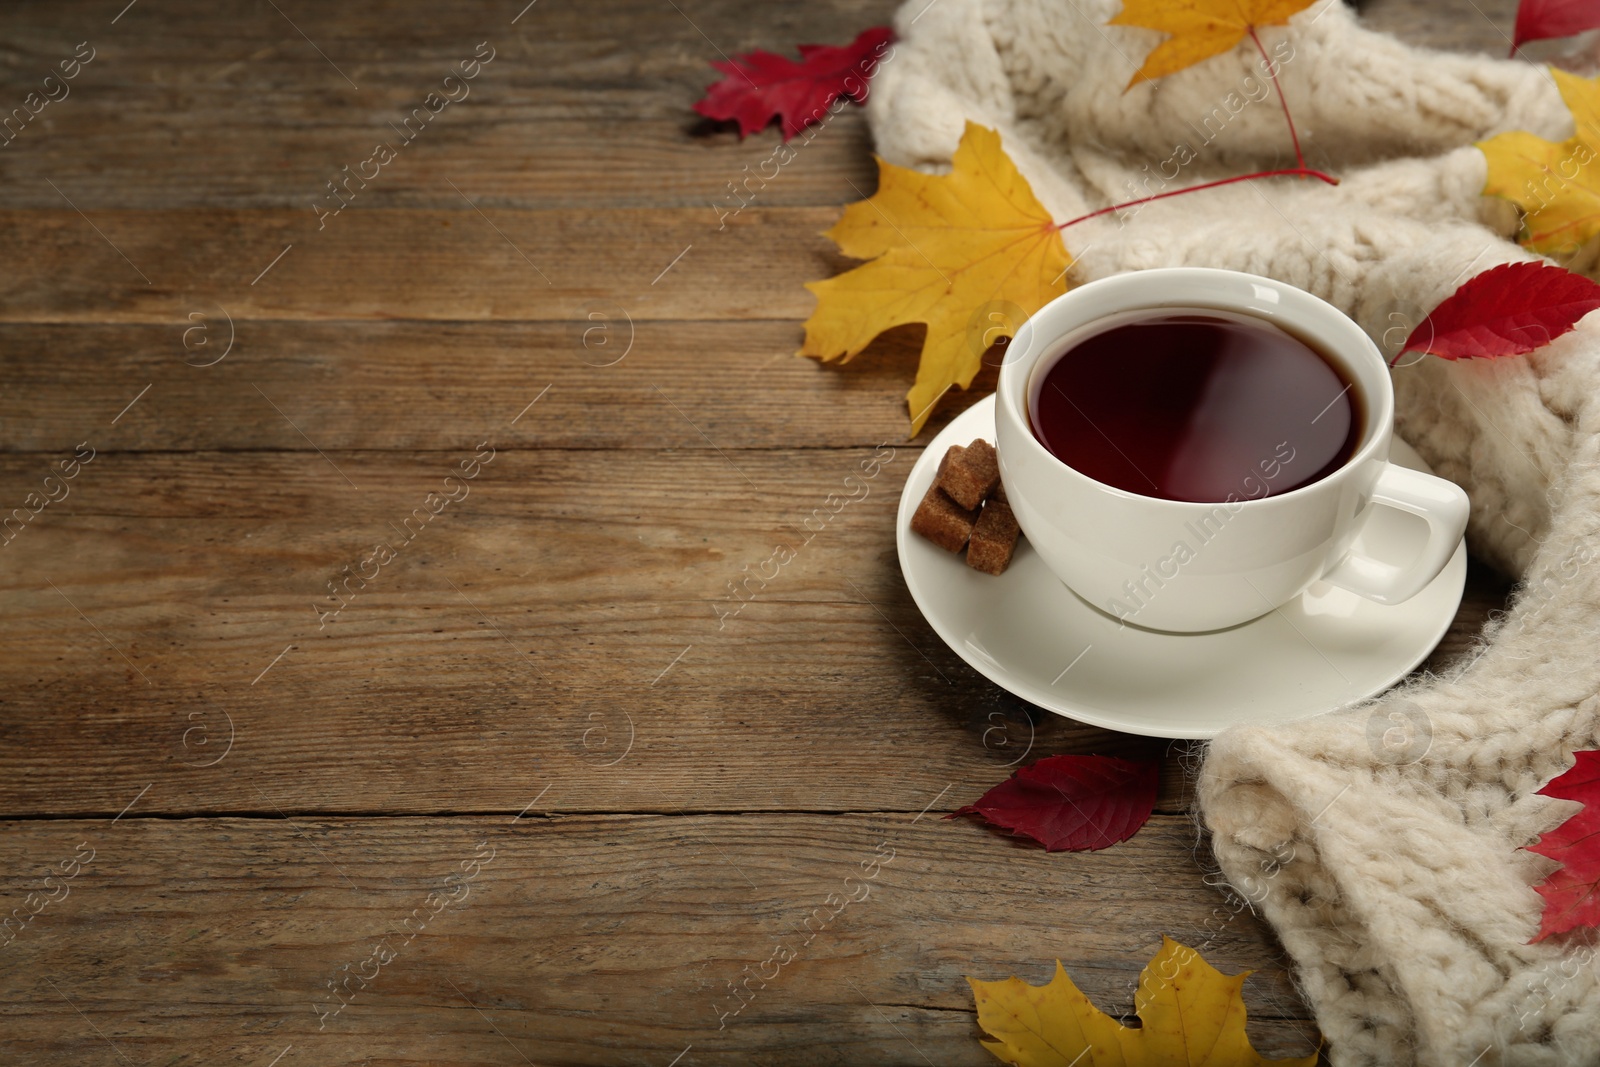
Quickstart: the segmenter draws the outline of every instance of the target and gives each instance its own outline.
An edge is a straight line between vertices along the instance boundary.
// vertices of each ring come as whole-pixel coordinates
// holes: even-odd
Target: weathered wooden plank
[[[293,207],[300,212],[382,140],[400,153],[360,195],[371,204],[416,206],[455,196],[446,180],[494,203],[558,206],[700,204],[726,196],[726,183],[756,171],[778,142],[775,130],[741,144],[730,128],[702,121],[690,108],[717,74],[708,64],[725,53],[763,48],[791,53],[800,41],[842,42],[892,12],[892,2],[744,5],[725,0],[672,6],[627,0],[598,15],[582,7],[537,6],[512,26],[519,4],[459,3],[421,17],[406,4],[339,7],[221,3],[204,10],[136,8],[111,28],[93,3],[70,4],[43,20],[19,5],[0,13],[7,44],[0,56],[0,100],[17,107],[87,37],[95,58],[0,153],[7,206],[63,207],[53,182],[85,210],[141,206]],[[763,193],[773,203],[837,204],[872,173],[865,120],[853,106],[836,117]],[[457,96],[409,143],[395,130],[432,91]],[[475,53],[494,56],[466,86],[442,82]]]
[[[298,811],[516,811],[546,774],[563,775],[568,802],[583,810],[917,809],[924,802],[908,783],[911,772],[941,775],[960,799],[998,782],[1021,755],[1077,750],[1154,756],[1168,746],[1075,726],[1046,713],[1030,728],[1025,705],[980,678],[936,638],[909,599],[895,565],[892,516],[915,450],[900,449],[868,479],[874,450],[749,451],[727,456],[705,448],[672,452],[500,451],[455,503],[424,524],[415,514],[461,457],[451,453],[125,453],[97,455],[5,548],[1,725],[0,813],[113,812],[123,791],[161,780],[160,811],[258,811],[262,782],[285,790],[277,801]],[[8,456],[0,465],[0,491],[19,502],[41,482],[40,457]],[[1505,588],[1485,581],[1445,649],[1459,652]],[[742,584],[782,542],[797,551],[768,583]],[[228,763],[199,774],[219,750],[230,717],[240,740]],[[361,564],[379,539],[399,549],[387,565]],[[637,740],[627,762],[605,768],[630,732]],[[1175,769],[1164,804],[1180,808],[1186,801]],[[832,515],[826,499],[859,496]]]
[[[97,211],[87,217],[69,209],[0,212],[0,234],[14,262],[39,265],[0,276],[0,322],[135,322],[167,324],[180,336],[195,312],[240,323],[253,319],[431,319],[474,322],[496,319],[582,321],[591,310],[616,308],[635,320],[805,319],[815,303],[802,281],[830,276],[849,265],[820,232],[836,220],[841,207],[750,209],[722,221],[712,208],[577,210],[477,210],[445,188],[432,210],[363,210],[355,203],[321,229],[309,210]]]
[[[1317,1038],[1266,929],[1203,884],[1188,820],[1161,816],[1128,842],[1101,853],[1067,855],[1022,848],[964,821],[881,815],[721,817],[545,817],[539,804],[523,819],[219,819],[175,821],[138,817],[155,790],[122,820],[9,822],[0,836],[0,897],[9,911],[37,892],[57,896],[0,953],[0,1006],[9,1058],[27,1062],[120,1063],[111,1047],[134,1063],[263,1065],[291,1045],[284,1062],[495,1064],[519,1061],[554,1064],[747,1064],[985,1064],[964,975],[1045,980],[1059,957],[1091,998],[1117,1014],[1131,1011],[1136,974],[1166,934],[1197,946],[1224,971],[1257,970],[1244,988],[1252,1035],[1264,1052],[1306,1054]],[[69,882],[42,882],[82,845],[94,858]],[[388,963],[367,962],[386,936]]]
[[[908,601],[893,564],[892,516],[911,452],[897,452],[869,479],[873,450],[745,453],[735,462],[706,449],[674,453],[500,452],[469,488],[469,496],[423,526],[413,513],[456,462],[450,454],[339,454],[328,457],[362,489],[354,490],[317,454],[102,454],[80,469],[69,497],[45,510],[7,546],[6,674],[14,713],[6,716],[0,811],[108,810],[107,759],[138,776],[152,763],[197,791],[168,794],[186,810],[256,810],[260,799],[240,778],[219,770],[201,790],[186,764],[209,762],[215,750],[182,745],[191,712],[219,732],[230,715],[257,769],[294,786],[296,809],[514,810],[526,801],[526,777],[462,771],[498,756],[500,742],[594,784],[575,791],[601,810],[725,807],[875,808],[887,765],[943,766],[988,786],[1027,746],[1030,732],[1021,704],[993,690],[936,640]],[[98,772],[72,759],[42,713],[67,701],[96,724],[72,735],[95,749]],[[1035,742],[1146,752],[1161,748],[1048,719]],[[795,545],[797,556],[770,583],[728,588],[769,559],[776,539]],[[370,556],[375,538],[401,550],[365,588],[342,570]],[[621,744],[630,714],[639,741],[626,773],[595,774]],[[1,484],[19,500],[38,472],[21,459]],[[696,485],[693,507],[650,486]],[[815,766],[837,756],[851,772],[818,779]],[[860,499],[813,516],[833,491]],[[349,606],[333,611],[328,582],[337,580]],[[705,759],[727,752],[726,769],[707,775]]]
[[[211,209],[282,209],[316,222],[315,204],[333,212],[341,195],[357,210],[428,208],[465,195],[486,208],[694,207],[709,215],[754,200],[762,206],[842,205],[875,180],[870,132],[857,108],[842,112],[791,142],[792,152],[776,152],[782,140],[774,130],[742,141],[687,111],[690,98],[677,93],[669,104],[636,94],[575,92],[569,107],[548,99],[512,106],[491,103],[492,73],[486,72],[472,98],[438,116],[409,143],[389,125],[402,122],[436,78],[420,80],[415,99],[400,99],[378,116],[281,126],[289,116],[239,115],[236,95],[198,114],[167,112],[131,127],[113,95],[95,116],[67,115],[55,130],[24,130],[1,155],[11,182],[4,197],[7,208],[61,209],[64,195],[86,212],[126,210],[131,206],[173,210],[200,203]],[[149,164],[147,142],[158,135],[175,151],[171,168]],[[380,168],[357,166],[387,144],[397,157]],[[332,193],[326,183],[343,181],[351,172],[368,176]],[[625,115],[595,104],[620,98]],[[203,156],[211,166],[194,170],[192,160]],[[75,94],[61,105],[63,112],[79,103]],[[19,101],[32,86],[11,89]]]
[[[8,209],[60,210],[64,195],[88,214],[142,208],[177,211],[201,203],[209,209],[283,210],[316,226],[316,204],[331,212],[340,205],[326,183],[343,181],[351,172],[373,178],[344,187],[351,205],[339,222],[360,211],[435,208],[466,196],[487,210],[521,208],[592,210],[610,207],[691,207],[711,218],[746,201],[763,207],[843,205],[876,182],[870,133],[860,109],[844,111],[792,141],[787,153],[776,130],[740,140],[688,111],[696,94],[674,93],[668,103],[644,90],[633,93],[572,90],[570,104],[548,98],[543,87],[528,89],[540,97],[517,105],[496,104],[492,71],[486,71],[472,97],[440,115],[408,143],[388,123],[400,123],[439,77],[418,77],[415,99],[398,99],[381,113],[331,122],[326,114],[303,125],[286,125],[290,115],[240,115],[238,91],[200,113],[167,110],[133,126],[117,107],[124,95],[108,95],[97,116],[65,115],[54,130],[25,131],[0,153],[8,183],[4,203]],[[149,138],[158,136],[174,152],[171,163],[150,165]],[[394,162],[360,168],[381,143],[396,151]],[[60,105],[64,113],[90,92],[118,93],[84,87]],[[19,102],[31,85],[9,90]]]
[[[904,395],[915,373],[920,336],[900,329],[848,364],[827,364],[794,355],[802,334],[798,323],[777,321],[707,323],[630,320],[598,300],[593,311],[560,323],[236,322],[234,330],[217,311],[163,325],[0,324],[1,450],[68,453],[89,435],[102,450],[308,449],[307,443],[271,405],[276,404],[323,450],[473,449],[495,425],[497,443],[509,447],[641,449],[707,448],[707,439],[723,450],[901,444],[910,430]],[[993,388],[995,371],[986,369],[969,392],[952,394],[938,409],[931,433]],[[114,427],[111,422],[147,384],[151,389]],[[507,424],[536,396],[539,404],[513,426]]]

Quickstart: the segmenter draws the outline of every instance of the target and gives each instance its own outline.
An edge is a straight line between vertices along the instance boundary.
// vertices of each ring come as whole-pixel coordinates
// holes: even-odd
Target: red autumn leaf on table
[[[1572,36],[1600,26],[1600,0],[1522,0],[1518,8],[1511,55],[1523,44],[1532,41]]]
[[[710,64],[727,76],[708,88],[705,97],[694,105],[694,110],[710,119],[738,121],[742,138],[763,128],[775,117],[781,117],[785,142],[817,120],[839,96],[848,96],[857,103],[865,102],[868,81],[892,36],[891,28],[882,25],[865,30],[847,46],[801,45],[799,62],[771,52],[758,51],[735,56],[730,60]]]
[[[1535,888],[1546,902],[1536,941],[1580,927],[1600,926],[1600,751],[1578,751],[1575,765],[1541,789],[1539,795],[1581,802],[1585,807],[1545,836],[1528,850],[1564,863]]]
[[[1152,761],[1135,761],[1103,756],[1059,755],[1044,758],[1019,769],[1011,778],[986,792],[978,801],[949,815],[976,814],[991,824],[1040,842],[1049,851],[1085,851],[1101,849],[1130,838],[1150,818],[1157,796],[1158,764]]]
[[[1517,355],[1531,352],[1573,329],[1578,321],[1600,305],[1600,284],[1550,264],[1530,261],[1499,265],[1471,278],[1435,308],[1407,339],[1403,350],[1428,352],[1449,360]]]

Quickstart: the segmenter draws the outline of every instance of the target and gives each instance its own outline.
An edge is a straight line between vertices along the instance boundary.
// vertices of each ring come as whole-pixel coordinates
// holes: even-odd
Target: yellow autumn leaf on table
[[[981,316],[985,306],[1014,307],[1027,317],[1066,289],[1064,275],[1071,262],[1057,227],[1003,149],[997,131],[968,122],[948,175],[928,175],[879,160],[879,189],[870,199],[849,205],[838,223],[826,232],[847,256],[871,261],[833,278],[807,284],[819,303],[806,325],[801,354],[826,360],[853,358],[880,333],[894,326],[922,322],[927,328],[915,383],[907,395],[914,437],[937,401],[954,384],[966,389],[980,369],[986,345],[1020,327],[1012,313]],[[981,328],[973,330],[974,315],[980,316]]]
[[[1575,122],[1576,136],[1561,142],[1550,142],[1523,130],[1505,133],[1478,144],[1488,163],[1485,195],[1500,196],[1515,202],[1524,212],[1524,231],[1518,242],[1533,251],[1557,256],[1573,252],[1600,231],[1600,178],[1590,166],[1600,155],[1600,83],[1552,68],[1558,88]]]
[[[1249,972],[1226,977],[1206,963],[1195,951],[1164,937],[1162,948],[1142,971],[1135,1002],[1142,1027],[1130,1029],[1097,1009],[1067,976],[1059,961],[1051,983],[1036,987],[1014,977],[996,983],[967,979],[973,989],[980,1026],[996,1040],[981,1043],[1001,1061],[1020,1067],[1257,1067],[1263,1065],[1314,1067],[1318,1056],[1268,1061],[1253,1049],[1245,1032],[1246,1011],[1240,992]]]
[[[1287,24],[1289,17],[1309,7],[1316,0],[1125,0],[1123,9],[1109,24],[1140,27],[1169,33],[1173,35],[1154,49],[1130,81],[1128,87],[1177,72],[1208,58],[1232,50],[1256,27]]]

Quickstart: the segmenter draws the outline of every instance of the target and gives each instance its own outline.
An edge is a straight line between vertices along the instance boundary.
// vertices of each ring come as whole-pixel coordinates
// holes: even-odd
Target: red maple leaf
[[[1570,331],[1587,313],[1600,306],[1600,285],[1556,266],[1535,261],[1502,264],[1471,278],[1441,303],[1411,332],[1402,351],[1425,351],[1449,360],[1517,355],[1531,352]]]
[[[1085,851],[1102,849],[1131,837],[1150,817],[1157,797],[1158,765],[1155,761],[1135,761],[1103,756],[1059,755],[1044,758],[1019,769],[1012,777],[986,792],[978,801],[946,817],[975,813],[991,824],[1040,842],[1049,851]]]
[[[1534,888],[1547,901],[1541,919],[1541,929],[1534,942],[1576,928],[1600,925],[1600,802],[1600,751],[1576,751],[1574,766],[1542,788],[1538,795],[1581,802],[1585,806],[1528,850],[1562,862],[1563,866]]]
[[[1522,44],[1532,41],[1571,36],[1600,26],[1600,0],[1522,0],[1518,8],[1511,54],[1515,55],[1516,51]]]
[[[775,117],[781,117],[785,142],[820,118],[839,96],[847,96],[857,103],[865,102],[869,79],[893,36],[891,28],[881,25],[864,30],[849,46],[799,45],[799,62],[771,52],[757,51],[710,64],[727,76],[707,89],[705,97],[694,105],[694,110],[710,119],[738,121],[742,138],[763,128]]]

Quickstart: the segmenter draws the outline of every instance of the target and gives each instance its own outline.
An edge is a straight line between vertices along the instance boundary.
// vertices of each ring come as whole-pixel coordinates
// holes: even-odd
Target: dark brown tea
[[[1363,422],[1359,396],[1340,372],[1311,346],[1263,319],[1224,311],[1175,309],[1141,313],[1075,343],[1044,373],[1031,411],[1034,433],[1049,451],[1071,467],[1097,481],[1132,493],[1180,501],[1221,502],[1281,494],[1319,480],[1341,467],[1358,447]]]

